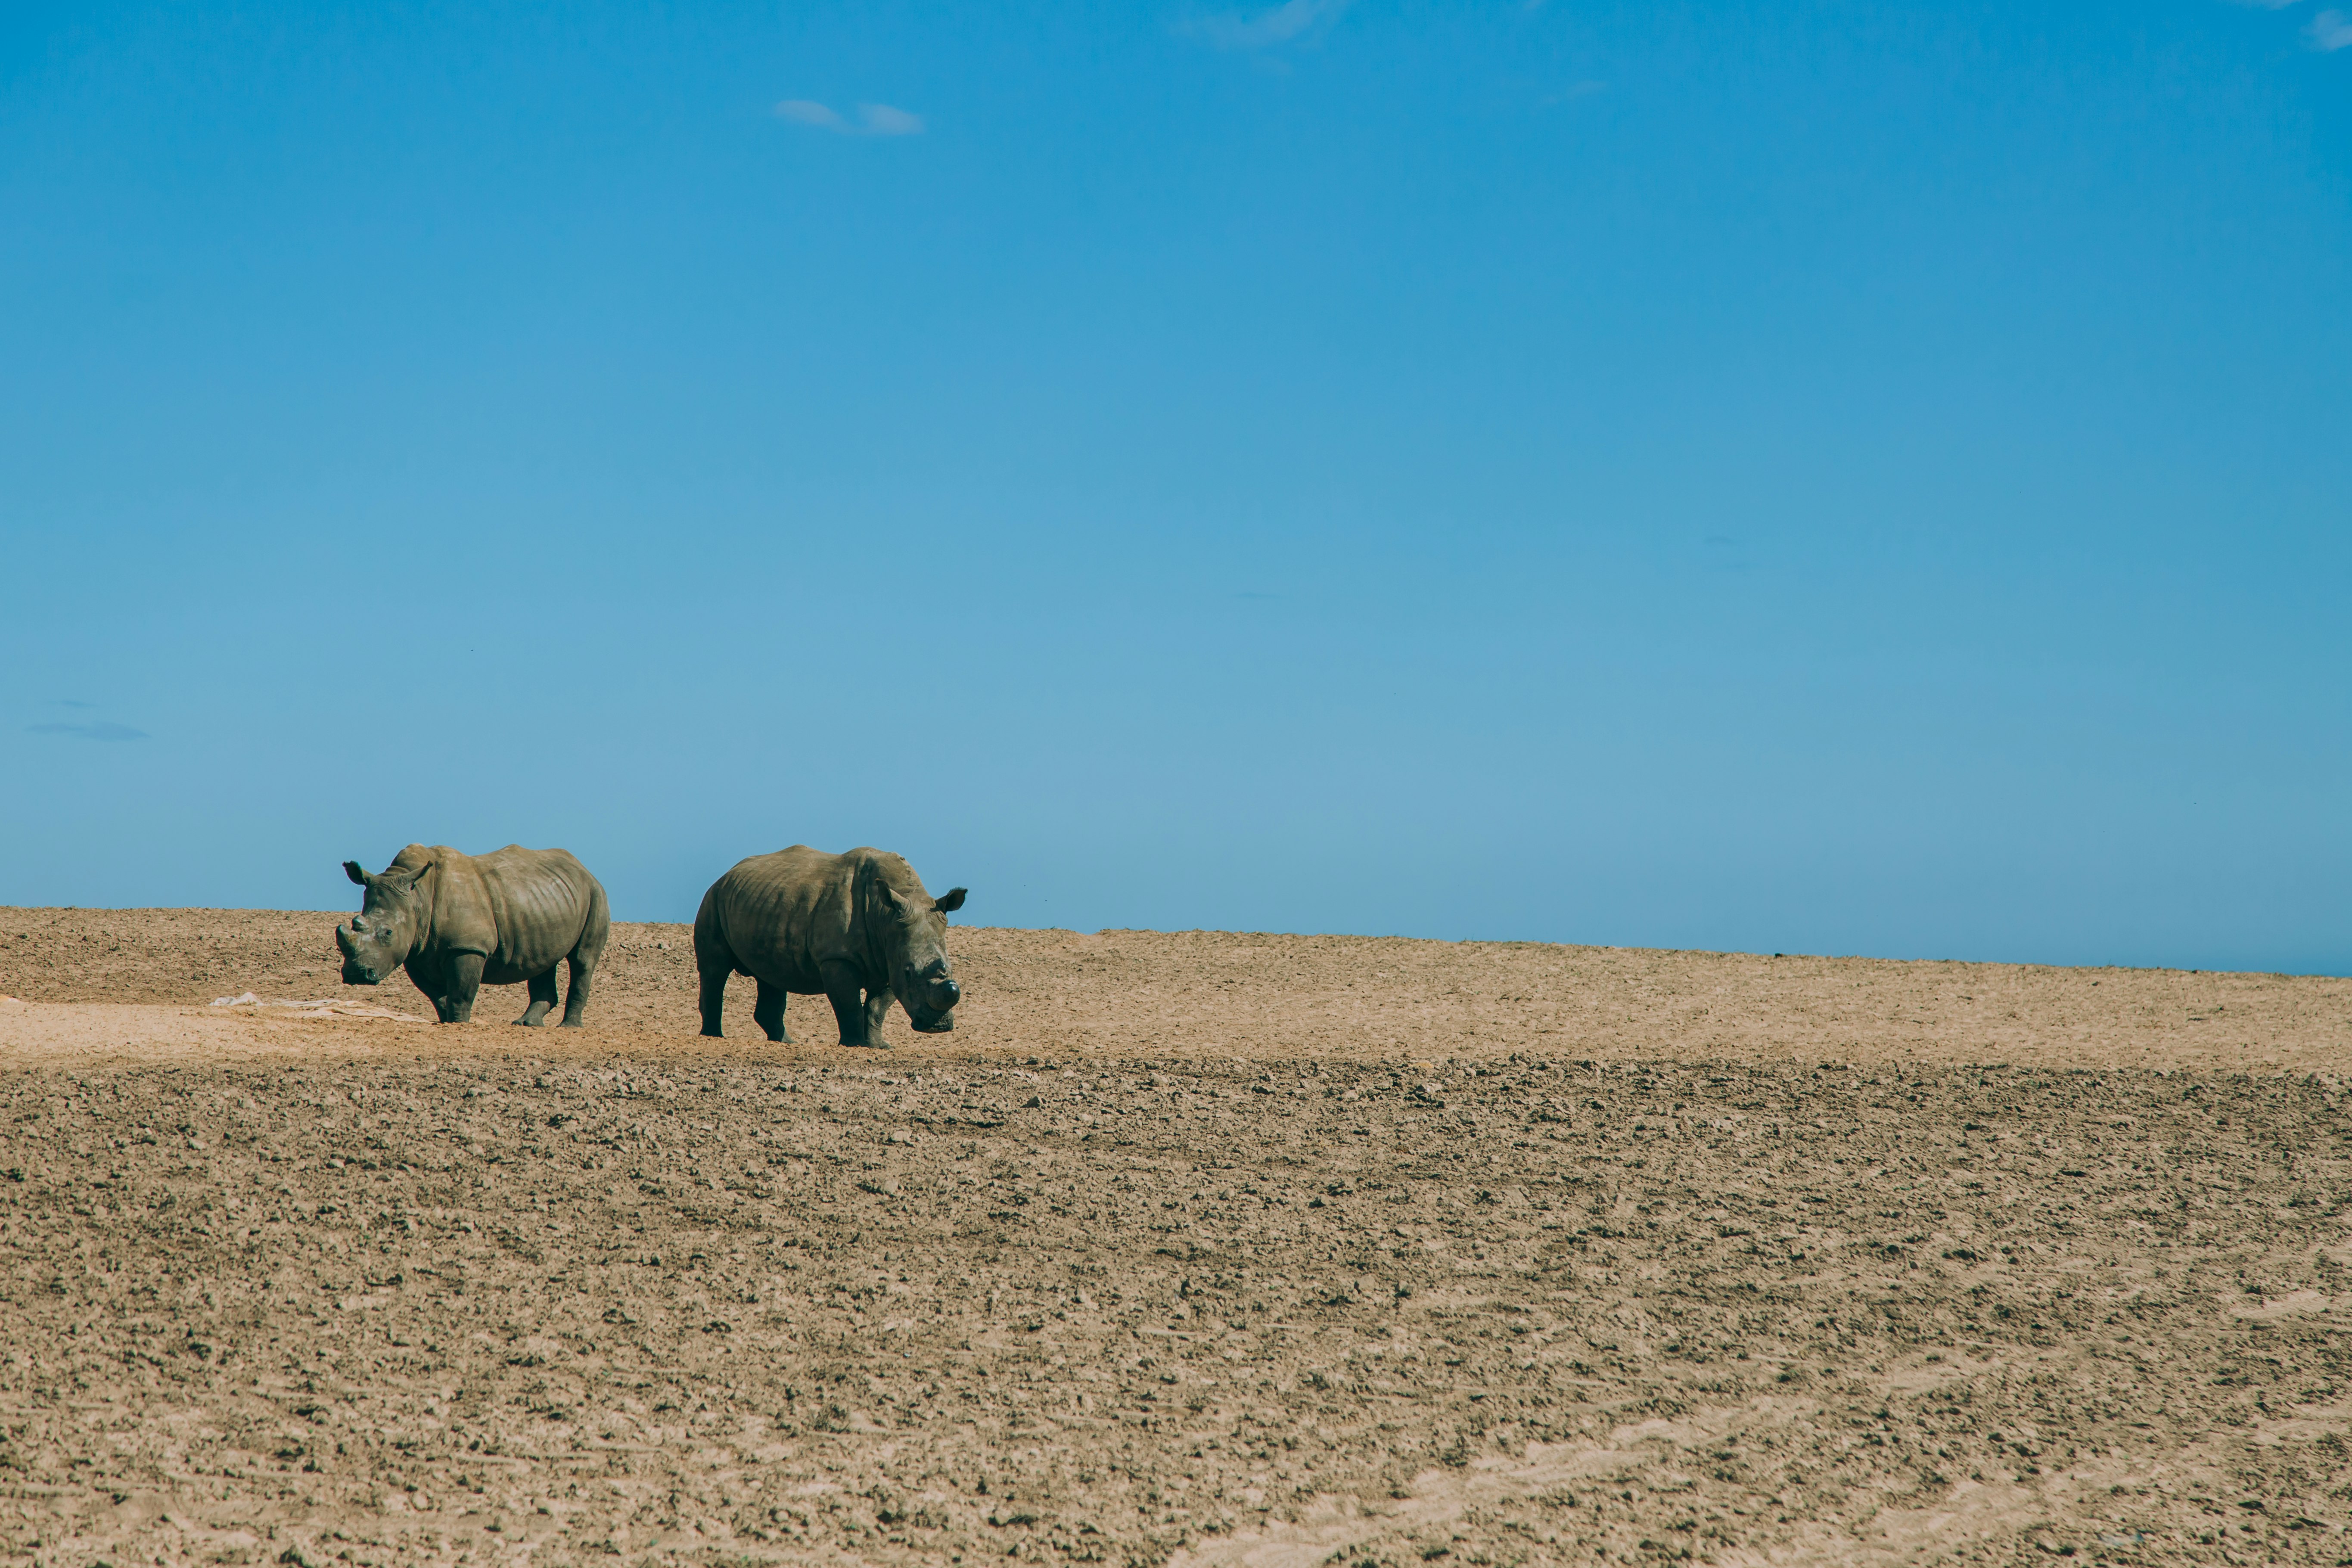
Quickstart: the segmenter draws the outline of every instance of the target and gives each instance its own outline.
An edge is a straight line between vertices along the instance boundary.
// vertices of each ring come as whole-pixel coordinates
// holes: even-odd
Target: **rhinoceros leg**
[[[486,955],[473,952],[458,952],[451,955],[446,967],[447,985],[446,996],[439,1005],[444,1023],[461,1023],[469,1021],[478,990]]]
[[[785,1015],[788,994],[784,987],[761,980],[758,984],[754,1010],[754,1020],[772,1042],[791,1043],[785,1024]]]
[[[836,1016],[841,1044],[846,1047],[866,1047],[875,1043],[868,1034],[863,988],[857,973],[847,964],[829,962],[820,965],[820,976]]]
[[[569,985],[566,994],[562,1027],[580,1027],[591,988],[594,962],[593,955],[584,960],[578,950],[568,957]]]
[[[410,980],[435,1007],[437,1022],[449,1022],[446,1002],[446,976],[438,967],[433,964],[427,955],[419,953],[412,956],[405,966]]]
[[[698,964],[699,978],[698,1005],[701,1018],[701,1036],[717,1038],[723,1037],[722,1021],[725,991],[732,971],[732,955],[721,956],[703,952],[698,932]]]
[[[867,993],[865,1002],[865,1019],[867,1041],[879,1046],[883,1041],[883,1030],[890,1006],[896,999],[893,992],[886,989]]]
[[[528,979],[529,1004],[526,1012],[514,1022],[523,1026],[541,1026],[547,1016],[558,1000],[555,971],[551,968],[544,973]]]

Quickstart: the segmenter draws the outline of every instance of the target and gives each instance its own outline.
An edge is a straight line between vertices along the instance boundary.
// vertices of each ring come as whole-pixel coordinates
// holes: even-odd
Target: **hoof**
[[[724,1037],[721,1029],[714,1027],[705,1027],[699,1031],[700,1037],[719,1038]]]

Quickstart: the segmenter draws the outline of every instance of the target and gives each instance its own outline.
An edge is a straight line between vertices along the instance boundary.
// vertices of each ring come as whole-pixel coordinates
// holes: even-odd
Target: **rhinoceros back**
[[[572,855],[562,849],[536,850],[510,846],[486,855],[446,858],[441,868],[446,885],[436,892],[434,942],[443,949],[483,952],[485,983],[509,984],[548,973],[569,954],[583,949],[592,958],[604,947],[609,930],[609,906],[602,885]]]
[[[698,962],[712,968],[720,964],[788,991],[807,994],[824,990],[820,966],[829,960],[876,971],[869,984],[887,984],[863,923],[859,876],[889,878],[895,869],[919,887],[899,857],[863,848],[835,856],[803,845],[786,849],[741,860],[710,887],[697,915],[695,939]]]

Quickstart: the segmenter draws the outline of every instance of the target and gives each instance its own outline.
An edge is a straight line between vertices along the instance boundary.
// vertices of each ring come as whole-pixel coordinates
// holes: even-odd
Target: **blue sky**
[[[623,917],[679,920],[735,858],[795,842],[896,847],[981,923],[1329,931],[1755,950],[2351,972],[2352,20],[2315,5],[1442,5],[1294,0],[1275,9],[1128,6],[9,6],[0,37],[0,903],[344,906],[343,858],[382,864],[404,842],[564,844],[602,874]]]

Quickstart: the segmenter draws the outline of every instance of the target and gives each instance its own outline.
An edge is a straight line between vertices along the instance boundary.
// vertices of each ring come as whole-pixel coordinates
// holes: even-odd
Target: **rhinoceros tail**
[[[698,969],[707,970],[720,963],[731,973],[735,969],[734,955],[723,934],[719,910],[719,887],[714,885],[701,900],[694,924],[692,939]]]
[[[589,879],[589,906],[577,952],[592,970],[599,960],[609,938],[610,923],[608,898],[601,881],[591,876]]]

